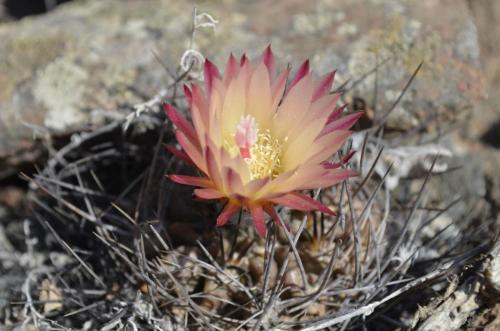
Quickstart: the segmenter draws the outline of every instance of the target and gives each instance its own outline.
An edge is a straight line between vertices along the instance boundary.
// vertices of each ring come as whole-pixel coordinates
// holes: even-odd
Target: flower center
[[[259,131],[254,117],[249,115],[242,116],[236,130],[233,141],[224,140],[224,147],[230,153],[231,157],[235,157],[238,153],[242,156],[249,167],[251,179],[255,179],[269,177],[275,178],[280,172],[281,165],[280,158],[282,150],[282,144],[279,139],[272,137],[270,130]]]

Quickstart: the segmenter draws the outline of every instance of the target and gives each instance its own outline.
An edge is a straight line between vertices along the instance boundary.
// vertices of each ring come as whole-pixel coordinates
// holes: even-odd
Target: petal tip
[[[295,85],[301,80],[308,74],[309,74],[309,59],[306,59],[301,65],[297,71],[290,85],[290,89],[291,88]]]
[[[240,59],[240,67],[243,67],[248,61],[248,59],[245,53],[243,53]]]
[[[270,43],[264,51],[262,57],[262,61],[267,68],[268,71],[271,76],[275,75],[274,74],[275,61],[274,56],[274,55],[271,48],[271,44]]]
[[[209,59],[205,58],[204,69],[204,75],[206,86],[207,84],[208,91],[212,91],[211,90],[213,84],[213,80],[216,78],[220,78],[220,75],[217,66],[210,61]]]

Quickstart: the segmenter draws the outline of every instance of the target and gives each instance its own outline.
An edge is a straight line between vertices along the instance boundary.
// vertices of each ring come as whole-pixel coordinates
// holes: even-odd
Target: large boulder
[[[270,42],[284,66],[288,61],[297,66],[299,60],[311,57],[314,70],[322,73],[337,67],[337,85],[347,82],[344,87],[351,88],[351,96],[360,96],[369,108],[381,113],[393,103],[420,62],[425,61],[421,72],[389,119],[389,124],[404,129],[416,126],[427,113],[450,109],[458,111],[469,106],[472,99],[482,94],[482,78],[478,70],[479,54],[476,28],[465,4],[454,0],[437,1],[349,0],[292,1],[280,2],[264,0],[248,2],[231,1],[203,3],[198,12],[208,12],[219,21],[216,30],[200,29],[194,39],[194,47],[220,64],[230,52],[259,54]],[[170,78],[156,58],[155,54],[174,71],[183,53],[190,45],[194,1],[151,0],[147,1],[119,0],[97,1],[77,1],[62,5],[48,14],[0,24],[0,168],[0,177],[12,174],[16,165],[25,159],[23,152],[32,148],[35,134],[66,134],[87,129],[91,126],[100,124],[105,115],[116,115],[116,111],[143,101],[168,84]]]

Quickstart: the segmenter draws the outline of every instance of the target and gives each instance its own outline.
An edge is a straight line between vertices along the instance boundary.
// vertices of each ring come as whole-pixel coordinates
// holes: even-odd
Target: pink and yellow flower
[[[170,105],[166,104],[164,108],[170,120],[176,127],[176,138],[183,151],[167,146],[169,150],[182,159],[193,164],[203,173],[202,177],[170,175],[170,179],[180,184],[195,186],[194,194],[201,199],[213,200],[224,199],[227,203],[217,219],[217,225],[222,226],[237,212],[242,208],[250,212],[257,231],[262,236],[266,235],[265,214],[269,214],[277,222],[278,218],[273,205],[281,205],[300,211],[318,210],[325,213],[334,214],[329,208],[300,191],[332,186],[356,174],[352,171],[340,167],[340,163],[332,163],[327,160],[340,149],[351,133],[350,128],[362,114],[356,113],[341,117],[344,107],[336,108],[339,95],[329,93],[334,77],[335,71],[315,80],[309,70],[309,61],[304,62],[287,86],[289,69],[277,74],[275,70],[275,59],[269,46],[258,64],[252,65],[244,54],[239,62],[231,55],[222,76],[214,64],[206,59],[204,69],[205,89],[193,84],[191,88],[185,87],[185,93],[190,106],[192,124],[184,118]]]

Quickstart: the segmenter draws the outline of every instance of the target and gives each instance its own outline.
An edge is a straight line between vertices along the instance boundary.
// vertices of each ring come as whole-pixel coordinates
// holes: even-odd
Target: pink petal
[[[352,170],[346,169],[334,169],[329,171],[320,177],[313,179],[302,185],[297,188],[301,190],[321,188],[328,187],[335,185],[351,177],[358,176],[358,173]]]
[[[313,90],[312,79],[311,75],[307,75],[291,89],[288,91],[279,107],[275,117],[273,120],[273,132],[277,137],[282,138],[289,135],[289,134],[296,126],[303,125],[303,118],[307,115],[307,111],[310,107]]]
[[[349,162],[352,157],[356,152],[355,150],[351,150],[347,155],[342,158],[341,163],[344,164],[348,162]]]
[[[270,177],[263,177],[265,178],[260,178],[254,179],[249,182],[245,185],[245,191],[247,195],[256,196],[262,188],[272,181]]]
[[[336,71],[334,71],[328,74],[327,74],[321,78],[319,83],[313,95],[312,101],[314,102],[316,100],[323,96],[330,91],[335,75]]]
[[[242,78],[244,82],[245,90],[246,91],[248,91],[248,88],[253,71],[251,63],[245,57],[241,64],[240,70],[238,76]]]
[[[196,166],[201,170],[206,173],[206,169],[205,164],[202,158],[201,152],[199,150],[197,146],[193,145],[193,144],[185,135],[182,131],[178,130],[176,130],[176,138],[178,142],[181,146],[182,148]]]
[[[207,128],[209,123],[209,111],[208,102],[206,99],[205,95],[200,87],[194,84],[192,86],[192,94],[193,98],[192,104],[190,109],[191,113],[191,118],[200,141],[200,143],[203,143],[202,139],[203,139]]]
[[[253,72],[250,81],[249,87],[247,93],[247,109],[246,113],[254,117],[255,118],[260,130],[265,130],[271,127],[271,118],[274,114],[271,110],[272,104],[271,86],[270,84],[269,73],[266,67],[263,63],[259,63]]]
[[[230,194],[241,195],[244,193],[243,190],[243,184],[240,176],[236,171],[231,168],[227,167],[226,167],[222,170],[223,174],[224,180],[227,185],[227,188],[230,193]]]
[[[174,182],[182,185],[186,185],[199,187],[208,188],[212,186],[214,186],[213,185],[210,180],[206,178],[189,176],[181,175],[167,175],[168,178]]]
[[[302,79],[309,73],[309,60],[306,60],[299,68],[292,81],[290,85],[290,89]]]
[[[329,116],[327,120],[327,124],[328,124],[336,120],[343,112],[346,109],[347,105],[348,104],[345,104],[340,107],[334,110]]]
[[[303,211],[309,211],[318,210],[324,213],[334,215],[335,213],[327,207],[321,203],[303,194],[294,192],[296,193],[289,193],[282,196],[270,199],[271,202],[278,204],[283,205],[292,209]]]
[[[220,199],[225,197],[225,195],[219,191],[215,189],[209,188],[203,188],[201,189],[195,189],[194,191],[194,195],[199,198],[202,199],[209,200]]]
[[[334,131],[322,136],[317,138],[314,142],[314,148],[311,148],[306,159],[307,161],[303,163],[312,164],[319,163],[323,162],[330,157],[340,149],[352,132],[347,130],[334,130]]]
[[[233,54],[231,53],[227,62],[224,74],[223,82],[226,87],[229,85],[230,81],[234,79],[237,75],[239,67],[237,62]]]
[[[305,140],[302,138],[312,136],[311,141],[305,142],[309,144],[314,140],[325,126],[329,114],[335,106],[340,95],[338,94],[328,94],[313,102],[308,110],[304,112],[304,118],[295,125],[293,129],[289,131],[288,135],[289,139],[287,143],[291,144],[294,140],[298,139]]]
[[[230,202],[228,202],[222,211],[218,216],[216,225],[219,227],[224,225],[230,220],[231,216],[235,214],[240,208],[239,206]]]
[[[194,84],[191,87],[192,100],[192,104],[198,107],[198,109],[202,110],[202,111],[206,112],[209,110],[205,110],[208,108],[208,103],[206,99],[205,95],[201,88],[198,85]]]
[[[330,123],[326,125],[319,135],[320,137],[330,133],[336,130],[346,130],[352,127],[364,113],[365,112],[358,112],[345,116],[338,120]]]
[[[269,74],[270,78],[274,77],[275,61],[273,53],[271,47],[271,45],[268,45],[262,56],[262,60],[266,67],[267,67]]]
[[[266,235],[267,231],[267,227],[265,221],[265,215],[263,210],[262,207],[257,205],[258,206],[251,207],[250,210],[251,215],[253,219],[254,224],[259,235],[264,238]]]
[[[232,158],[227,150],[221,147],[221,164],[226,168],[230,168],[237,176],[241,181],[247,183],[250,179],[250,170],[249,172],[248,164],[244,161],[242,157],[236,157]]]
[[[176,149],[175,147],[168,144],[164,144],[164,147],[177,158],[187,163],[187,164],[195,166],[194,162],[190,159],[188,155],[182,151]]]
[[[287,136],[289,137],[288,142],[288,146],[296,145],[298,140],[302,146],[310,146],[319,133],[324,128],[328,115],[334,107],[339,97],[339,94],[328,94],[315,101],[305,113],[304,117],[291,129],[289,131]],[[297,162],[291,162],[292,166],[297,164]],[[286,161],[283,162],[288,164]]]
[[[221,80],[215,79],[212,85],[212,90],[210,95],[210,99],[208,111],[208,120],[206,128],[207,128],[207,132],[220,132],[220,115],[223,105],[223,97],[225,89]],[[212,134],[211,136],[212,140],[219,142],[220,134],[216,135]]]
[[[223,123],[221,123],[223,132],[221,133],[225,137],[232,136],[236,127],[242,116],[244,116],[247,106],[247,98],[245,86],[246,83],[240,73],[237,78],[230,82],[226,91],[223,103],[223,107],[221,113],[221,118]]]
[[[189,106],[193,105],[192,104],[192,93],[188,86],[185,84],[184,83],[183,90],[184,88],[184,93],[188,102]]]
[[[207,59],[205,59],[204,70],[204,79],[207,87],[207,91],[210,93],[211,89],[212,91],[213,80],[217,78],[220,78],[220,74],[217,67],[210,61]]]
[[[208,174],[216,186],[220,188],[223,187],[223,183],[222,178],[219,167],[215,158],[214,153],[211,149],[207,146],[204,153],[207,167]]]
[[[175,108],[168,104],[164,104],[163,106],[166,114],[170,120],[177,128],[183,132],[190,141],[194,144],[198,144],[198,141],[196,133],[192,125],[182,116],[177,112]]]
[[[328,170],[324,169],[323,165],[317,164],[307,166],[301,166],[293,170],[287,171],[279,175],[271,184],[275,185],[265,192],[266,194],[260,199],[267,200],[278,197],[288,193],[298,191],[300,187],[323,176]]]
[[[311,106],[308,116],[308,121],[318,120],[323,123],[323,127],[327,123],[327,119],[332,112],[332,109],[335,109],[337,102],[341,95],[337,93],[335,94],[327,94],[316,100]]]
[[[325,168],[326,169],[334,169],[338,168],[342,165],[348,162],[356,152],[355,150],[351,150],[347,155],[343,157],[343,159],[339,162],[334,162],[336,163],[331,162],[327,162],[323,163],[323,165]]]
[[[268,205],[264,207],[264,211],[265,210],[267,214],[269,214],[275,223],[280,226],[284,226],[288,229],[286,230],[290,230],[290,229],[287,224],[285,224],[276,211],[272,205]]]

